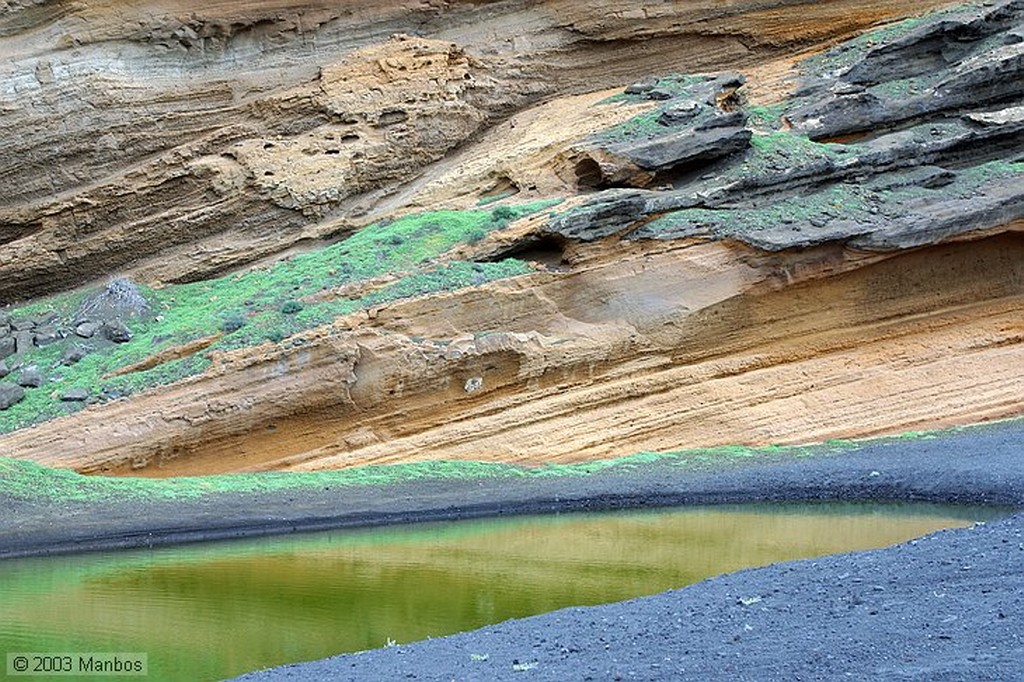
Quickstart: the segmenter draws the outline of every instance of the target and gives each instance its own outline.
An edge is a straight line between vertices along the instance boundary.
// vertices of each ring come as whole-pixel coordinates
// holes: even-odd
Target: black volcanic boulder
[[[748,147],[752,135],[751,131],[744,128],[745,117],[723,116],[721,121],[710,121],[703,126],[664,135],[654,139],[629,146],[617,146],[614,150],[644,170],[664,170],[687,164],[710,161],[744,150]]]
[[[83,338],[91,338],[98,332],[102,325],[98,323],[90,321],[85,321],[77,325],[74,330],[76,335]]]
[[[60,400],[64,402],[82,402],[87,401],[90,395],[88,389],[77,388],[73,388],[65,391],[60,395]]]
[[[17,385],[5,382],[0,382],[0,410],[5,410],[21,401],[24,398],[25,392],[23,388]]]
[[[41,372],[35,367],[27,367],[21,371],[18,380],[18,384],[23,387],[38,388],[44,383],[44,378]]]
[[[64,351],[62,358],[62,364],[67,365],[71,365],[76,363],[83,359],[88,353],[90,349],[77,344],[71,346]]]
[[[115,343],[124,343],[130,341],[132,337],[132,332],[124,323],[116,320],[112,320],[104,323],[101,329],[103,336],[108,340]]]
[[[59,329],[53,326],[48,325],[37,328],[34,333],[34,344],[38,347],[44,347],[60,341],[63,337]]]
[[[33,328],[37,329],[52,326],[57,322],[58,316],[56,312],[52,311],[47,311],[32,318],[31,322]]]
[[[12,336],[12,337],[16,343],[16,352],[22,354],[31,351],[34,346],[35,338],[34,332],[30,331],[15,331]]]

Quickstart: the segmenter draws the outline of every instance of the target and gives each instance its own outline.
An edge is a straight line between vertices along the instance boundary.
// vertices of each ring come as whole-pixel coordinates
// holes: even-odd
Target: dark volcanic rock
[[[25,393],[23,388],[17,385],[5,382],[0,382],[0,410],[5,410],[19,402],[24,398]]]
[[[31,331],[15,331],[12,336],[16,343],[16,352],[20,354],[28,352],[34,347],[35,337],[34,333]]]
[[[686,84],[686,97],[662,110],[661,118],[683,123],[658,135],[633,136],[601,148],[651,172],[649,180],[668,179],[672,187],[640,195],[602,192],[551,221],[551,229],[569,239],[599,239],[619,231],[632,239],[729,238],[771,251],[842,241],[861,249],[894,250],[930,244],[960,235],[1006,226],[1024,218],[1024,40],[1017,36],[1024,21],[1024,0],[1006,0],[889,27],[872,36],[852,41],[802,63],[807,82],[792,100],[780,106],[776,129],[762,112],[748,131],[745,114],[734,110],[743,90],[726,97],[694,97],[693,92],[715,83],[739,84],[727,78]],[[701,135],[714,134],[718,151],[724,151],[735,134],[733,153],[713,161],[700,155]],[[614,177],[614,164],[594,154],[607,186]],[[817,141],[851,133],[858,136],[831,143]],[[690,145],[688,153],[674,147],[676,143]],[[643,129],[642,121],[625,129]],[[703,162],[713,166],[693,172]]]
[[[664,110],[663,110],[658,119],[659,124],[666,126],[677,126],[692,120],[701,113],[702,106],[699,102],[692,100],[686,100]]]
[[[88,400],[90,394],[88,390],[77,388],[69,389],[63,392],[60,397],[61,401],[66,402],[83,402]]]
[[[10,328],[15,332],[20,332],[32,330],[35,325],[34,321],[29,319],[12,319],[10,322]]]
[[[656,101],[663,101],[673,99],[673,94],[671,91],[655,87],[644,93],[644,96],[648,99]]]
[[[671,169],[681,165],[716,159],[743,150],[748,146],[752,132],[740,126],[724,126],[681,131],[656,138],[652,140],[634,145],[627,148],[612,149],[645,170],[662,170]]]
[[[936,243],[985,225],[1005,225],[1024,216],[1024,187],[1004,184],[994,184],[984,188],[981,192],[964,197],[953,196],[940,203],[941,210],[936,210],[933,202],[907,202],[904,214],[887,225],[886,230],[874,230],[850,241],[852,246],[872,250],[895,250]]]
[[[109,401],[116,400],[128,397],[131,395],[130,391],[124,389],[112,387],[102,387],[99,397],[101,401]]]
[[[115,320],[104,323],[101,329],[104,338],[115,343],[124,343],[130,341],[132,337],[132,333],[128,327],[123,323]]]
[[[625,88],[624,93],[632,95],[637,95],[646,93],[652,90],[656,87],[656,81],[644,81],[631,84]]]
[[[62,364],[67,365],[75,364],[81,360],[89,353],[90,349],[80,345],[75,344],[67,348],[64,352],[62,358]]]
[[[34,334],[34,344],[39,347],[45,347],[61,340],[63,336],[57,328],[49,326],[37,327]]]
[[[14,337],[8,336],[0,337],[0,358],[5,358],[15,353],[17,349],[17,343]]]
[[[51,326],[58,320],[58,316],[56,312],[52,311],[47,311],[32,318],[31,322],[32,328],[39,329]]]
[[[924,75],[945,70],[970,55],[975,44],[980,40],[1011,27],[1007,20],[1012,16],[1013,8],[1009,6],[996,11],[979,14],[971,11],[946,17],[938,21],[928,22],[902,37],[869,50],[862,59],[849,68],[842,76],[843,81],[867,85]]]
[[[1024,5],[1018,0],[1005,0],[987,7],[975,8],[939,16],[897,38],[869,50],[844,71],[812,75],[798,93],[804,104],[787,113],[787,120],[814,139],[832,138],[946,113],[1001,104],[1024,97],[1024,43],[1011,41],[1009,31],[1024,22]]]
[[[11,371],[4,360],[0,360],[0,378],[6,377]]]
[[[75,326],[75,334],[80,337],[85,338],[92,338],[100,329],[102,325],[98,323],[90,321],[84,321]]]
[[[637,216],[645,214],[649,192],[639,190],[609,190],[600,193],[599,197],[576,210],[571,211],[552,219],[548,227],[549,231],[563,238],[585,241],[591,241],[609,236],[622,231],[635,221]]]
[[[39,388],[44,382],[44,378],[41,372],[36,367],[32,366],[33,367],[27,367],[21,371],[17,382],[20,386],[24,387]]]

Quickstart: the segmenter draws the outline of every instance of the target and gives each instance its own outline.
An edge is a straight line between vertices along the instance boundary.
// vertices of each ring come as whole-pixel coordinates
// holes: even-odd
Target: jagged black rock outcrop
[[[772,251],[837,241],[868,250],[894,250],[936,243],[958,235],[1005,226],[1024,218],[1024,1],[1010,0],[985,6],[946,12],[899,24],[842,45],[803,63],[804,83],[776,112],[777,116],[753,130],[748,151],[711,162],[698,173],[676,177],[670,189],[598,192],[585,204],[552,219],[546,230],[562,237],[587,241],[618,233],[633,239],[730,238]],[[686,110],[687,92],[678,92],[662,111]],[[615,142],[616,152],[626,158],[629,140]],[[652,142],[640,135],[633,145],[643,152]],[[722,118],[736,115],[720,109]]]
[[[1024,95],[1024,45],[1021,41],[1021,24],[1024,19],[1024,2],[1013,0],[988,7],[974,8],[936,16],[901,36],[870,49],[843,72],[826,71],[807,80],[797,93],[797,101],[811,101],[786,115],[796,129],[805,132],[814,140],[859,133],[910,121],[927,119],[1017,101]],[[827,54],[823,64],[831,66],[856,46],[847,46]]]
[[[0,384],[0,410],[5,410],[21,401],[24,397],[25,393],[24,389],[19,385],[4,382]]]
[[[631,123],[592,138],[573,151],[577,161],[577,174],[580,186],[605,187],[644,187],[663,180],[666,174],[703,167],[710,162],[746,150],[753,133],[746,127],[747,113],[736,108],[735,93],[745,82],[741,74],[725,73],[670,77],[649,83],[638,83],[627,87],[624,92],[627,99],[666,102],[663,106]]]

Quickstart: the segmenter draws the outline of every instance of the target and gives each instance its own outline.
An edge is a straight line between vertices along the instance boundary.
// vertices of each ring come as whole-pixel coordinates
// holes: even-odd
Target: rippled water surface
[[[0,562],[0,652],[148,652],[150,680],[215,680],[254,669],[353,651],[448,634],[573,605],[591,605],[655,593],[743,567],[888,545],[944,527],[961,526],[994,517],[992,510],[926,505],[825,505],[739,506],[496,519],[352,531],[150,550]]]

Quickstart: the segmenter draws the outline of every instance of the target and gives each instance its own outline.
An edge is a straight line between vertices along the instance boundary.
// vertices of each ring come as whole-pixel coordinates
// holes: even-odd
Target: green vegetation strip
[[[621,93],[603,100],[597,105],[604,105],[620,103],[649,103],[653,105],[651,109],[623,122],[610,127],[591,136],[591,141],[604,143],[637,142],[663,135],[668,128],[658,121],[665,110],[678,104],[677,98],[688,94],[692,86],[705,80],[705,76],[701,74],[680,74],[676,73],[664,76],[656,80],[652,85],[672,98],[659,101],[646,99],[642,94],[631,94]]]
[[[157,479],[86,476],[68,470],[48,468],[32,462],[0,457],[0,496],[26,502],[96,502],[146,499],[151,500],[189,500],[215,494],[245,494],[330,487],[380,485],[429,480],[476,480],[486,478],[521,478],[575,477],[604,473],[624,473],[653,464],[683,467],[696,470],[725,467],[783,457],[806,456],[844,450],[853,445],[836,441],[823,445],[800,447],[724,447],[664,453],[645,452],[619,458],[576,464],[527,467],[510,464],[473,461],[437,461],[392,465],[375,465],[319,472],[299,473],[274,472]]]

